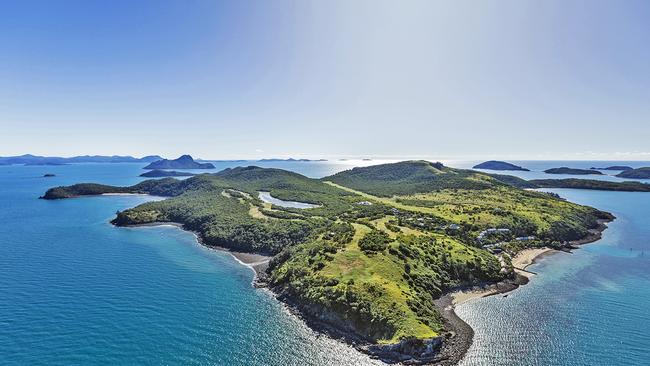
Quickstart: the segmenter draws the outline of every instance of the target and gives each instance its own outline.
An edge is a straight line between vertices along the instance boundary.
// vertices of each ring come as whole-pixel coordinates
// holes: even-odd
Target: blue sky
[[[184,153],[211,159],[274,157],[389,157],[541,159],[650,159],[650,2],[613,0],[553,1],[249,1],[26,1],[0,2],[0,155],[31,153],[51,155],[118,154],[175,156]]]

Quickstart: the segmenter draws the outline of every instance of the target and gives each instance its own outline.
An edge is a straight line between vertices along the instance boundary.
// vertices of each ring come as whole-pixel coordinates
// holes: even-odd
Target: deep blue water
[[[199,247],[192,235],[172,227],[124,229],[112,227],[108,222],[117,211],[153,198],[141,196],[110,196],[51,201],[35,199],[49,187],[86,181],[124,185],[139,182],[142,164],[83,164],[51,167],[0,166],[0,365],[130,364],[257,365],[359,365],[373,362],[340,342],[317,336],[291,315],[266,292],[251,287],[252,272],[225,253]],[[491,297],[462,304],[457,311],[476,331],[475,341],[463,365],[648,365],[650,345],[650,224],[650,194],[567,190],[553,190],[568,199],[611,211],[618,217],[598,243],[587,245],[573,254],[554,254],[530,268],[539,274],[530,283],[506,297]],[[348,168],[357,162],[299,163],[275,162],[255,165],[288,168],[315,178]],[[538,171],[559,165],[555,162],[521,162]],[[220,162],[218,169],[243,164]],[[456,166],[466,167],[472,162],[457,162]],[[58,177],[42,178],[49,171]],[[589,167],[597,163],[587,162],[580,166]]]

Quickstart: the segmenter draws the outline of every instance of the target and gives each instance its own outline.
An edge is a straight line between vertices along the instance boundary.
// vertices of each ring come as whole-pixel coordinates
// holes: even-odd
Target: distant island
[[[315,160],[309,159],[298,159],[290,158],[286,159],[276,158],[270,158],[266,159],[261,159],[257,161],[260,162],[318,162],[327,161],[327,159],[319,159]]]
[[[527,181],[533,188],[561,188],[584,189],[614,191],[641,192],[650,192],[650,184],[647,184],[639,182],[616,182],[608,181],[571,178],[567,179],[538,179]]]
[[[47,173],[42,176],[44,177],[55,177],[56,175],[51,173]]]
[[[627,166],[608,166],[610,167],[599,168],[595,167],[591,167],[590,169],[595,170],[605,170],[622,171],[633,170],[634,168]]]
[[[523,249],[545,247],[562,248],[570,246],[572,241],[594,241],[605,227],[601,223],[614,219],[611,214],[586,206],[571,203],[549,194],[521,189],[512,184],[524,184],[518,178],[487,174],[471,170],[456,169],[426,161],[406,161],[348,170],[322,179],[312,179],[293,172],[251,166],[223,170],[214,174],[201,174],[182,180],[171,178],[144,181],[133,186],[121,187],[84,183],[49,189],[42,198],[57,199],[108,193],[141,193],[170,197],[166,200],[149,202],[118,212],[112,223],[118,227],[173,222],[195,232],[203,245],[272,256],[266,267],[256,263],[258,285],[267,285],[279,299],[300,313],[311,327],[355,343],[359,349],[387,362],[428,363],[442,359],[458,363],[471,342],[472,332],[460,326],[450,309],[450,293],[459,288],[499,283],[497,291],[507,291],[526,281],[515,271],[511,258]],[[277,202],[286,201],[308,203],[305,209],[266,202],[258,197],[263,191]]]
[[[28,154],[23,155],[6,157],[0,157],[0,165],[11,165],[15,164],[30,165],[53,165],[62,165],[76,163],[134,163],[151,162],[162,159],[160,156],[155,155],[147,156],[140,158],[135,158],[131,156],[113,156],[89,155],[70,157],[51,157],[39,156]]]
[[[474,166],[474,169],[496,170],[511,171],[529,171],[531,170],[506,162],[501,161],[497,161],[491,160],[493,161],[487,161]]]
[[[177,177],[192,176],[196,174],[192,173],[186,172],[171,171],[155,169],[156,170],[151,170],[151,171],[140,174],[140,177]]]
[[[215,166],[211,163],[201,163],[195,162],[193,158],[189,155],[183,155],[178,158],[173,160],[163,159],[155,161],[144,167],[143,169],[215,169]]]
[[[565,167],[558,168],[553,168],[543,171],[548,174],[555,174],[576,175],[603,175],[603,173],[599,171],[590,169],[581,169]]]
[[[650,179],[650,167],[643,167],[641,168],[624,171],[616,175],[617,177],[635,179]]]

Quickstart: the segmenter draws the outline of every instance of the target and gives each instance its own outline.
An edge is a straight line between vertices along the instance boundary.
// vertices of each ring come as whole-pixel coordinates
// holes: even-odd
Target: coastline
[[[207,244],[202,239],[198,232],[186,229],[183,224],[175,222],[153,222],[151,223],[121,226],[113,225],[117,227],[126,227],[130,228],[145,227],[172,226],[193,234],[198,244],[212,250],[216,250],[222,252],[226,252],[232,256],[236,261],[242,265],[251,269],[254,273],[254,277],[252,283],[254,287],[263,287],[263,277],[266,270],[272,257],[265,255],[253,253],[249,253],[234,251],[227,248]]]
[[[515,279],[495,283],[461,288],[449,292],[434,302],[445,321],[445,326],[449,331],[440,351],[441,355],[449,355],[449,358],[437,363],[444,366],[458,364],[465,356],[473,341],[474,332],[470,325],[456,314],[455,307],[468,301],[490,296],[507,293],[516,289],[520,286],[527,284],[529,280],[535,273],[526,270],[527,267],[544,257],[559,252],[559,250],[547,247],[526,249],[518,253],[512,261],[515,272]],[[589,234],[584,238],[566,243],[567,251],[578,249],[580,245],[592,243],[601,239],[603,231],[607,229],[607,223],[612,222],[614,219],[600,219],[596,228],[589,230]]]

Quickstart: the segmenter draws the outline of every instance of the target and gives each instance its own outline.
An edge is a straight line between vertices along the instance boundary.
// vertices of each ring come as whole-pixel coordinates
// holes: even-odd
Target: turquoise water
[[[153,198],[141,196],[110,196],[51,201],[35,199],[49,187],[87,181],[122,185],[140,182],[141,164],[81,164],[50,167],[0,166],[0,365],[140,364],[241,365],[362,365],[374,362],[340,342],[316,335],[290,314],[265,291],[252,288],[253,273],[226,253],[209,250],[198,245],[193,236],[173,227],[118,229],[107,223],[117,211]],[[527,285],[505,297],[491,297],[462,304],[457,311],[477,331],[474,343],[463,365],[646,365],[650,357],[650,314],[650,194],[638,193],[553,190],[568,199],[614,212],[618,217],[598,243],[588,245],[572,254],[553,254],[530,268],[539,274]],[[356,162],[298,163],[277,162],[258,165],[288,168],[316,178],[349,167]],[[218,169],[243,164],[220,162]],[[42,178],[43,173],[56,173],[56,178]],[[557,166],[533,162],[543,168]]]
[[[254,275],[250,269],[239,264],[228,254],[207,249],[198,245],[192,235],[172,227],[126,229],[113,227],[108,222],[116,211],[138,204],[148,198],[135,196],[110,196],[54,201],[37,200],[38,196],[51,186],[86,181],[120,184],[130,184],[139,181],[140,166],[136,164],[106,164],[51,167],[0,167],[0,327],[0,365],[144,364],[159,365],[307,365],[371,363],[369,359],[339,342],[316,335],[290,314],[264,290],[256,290],[250,285]],[[55,172],[56,178],[41,178],[44,172]]]

